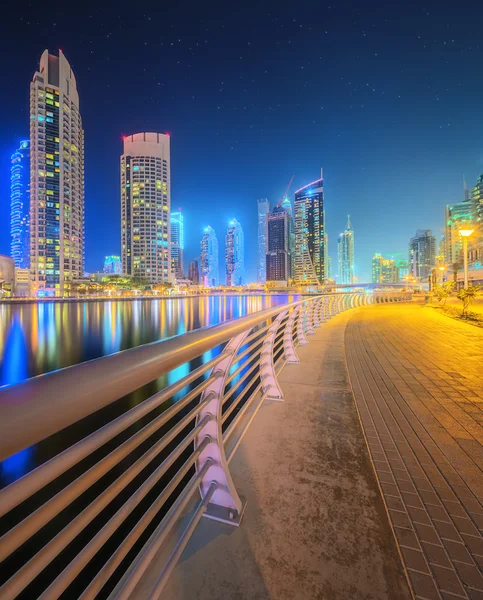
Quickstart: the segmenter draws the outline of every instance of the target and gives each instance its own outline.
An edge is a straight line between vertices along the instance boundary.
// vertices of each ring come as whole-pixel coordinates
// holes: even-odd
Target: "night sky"
[[[222,248],[228,219],[236,217],[245,229],[247,278],[255,279],[257,198],[267,197],[274,203],[280,199],[291,177],[295,175],[292,191],[317,178],[323,165],[325,181],[326,217],[331,253],[336,267],[336,239],[350,213],[355,235],[356,276],[369,282],[372,253],[407,253],[407,242],[417,228],[431,228],[440,239],[446,203],[463,200],[463,173],[471,186],[483,169],[483,3],[476,0],[425,2],[313,2],[88,2],[9,2],[2,6],[0,42],[3,70],[0,129],[0,253],[9,254],[9,158],[21,139],[29,136],[29,84],[44,49],[62,49],[76,74],[85,133],[86,217],[86,270],[101,270],[104,255],[120,253],[119,163],[123,135],[144,131],[170,132],[172,148],[172,208],[183,207],[186,226],[186,263],[198,255],[203,225],[215,227]]]

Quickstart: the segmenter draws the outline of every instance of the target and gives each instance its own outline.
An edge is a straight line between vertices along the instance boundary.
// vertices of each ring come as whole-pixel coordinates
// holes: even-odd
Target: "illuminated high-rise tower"
[[[30,140],[20,141],[20,146],[11,157],[11,255],[17,268],[29,269],[30,264],[30,238],[29,229],[30,217],[29,213],[30,209]]]
[[[148,132],[144,132],[124,137],[124,152],[121,158],[121,219],[122,237],[121,241],[122,269],[124,274],[144,278],[151,283],[165,283],[171,281],[170,214],[170,135]]]
[[[74,73],[61,50],[57,57],[45,50],[40,59],[39,71],[35,73],[30,88],[30,264],[33,292],[38,295],[62,295],[67,292],[71,281],[83,277],[84,271],[84,135],[79,108],[79,100]]]
[[[326,278],[325,251],[325,219],[324,208],[323,177],[301,188],[295,192],[294,214],[295,245],[294,278],[297,283],[314,285],[323,284]]]
[[[201,267],[201,282],[206,287],[216,287],[219,283],[219,267],[218,242],[215,231],[212,227],[208,226],[204,229],[204,233],[201,240],[201,253],[200,257]]]
[[[258,207],[258,241],[257,274],[257,283],[262,284],[266,283],[266,263],[267,241],[267,216],[270,211],[270,204],[268,199],[260,199],[257,201]]]
[[[346,228],[344,232],[339,234],[338,241],[338,283],[345,284],[354,284],[354,232],[351,225],[350,216],[348,216]]]
[[[172,212],[170,217],[171,237],[171,250],[172,270],[176,279],[184,279],[184,216],[180,209],[176,212]]]
[[[241,225],[236,219],[232,219],[229,224],[225,238],[225,252],[226,274],[226,286],[239,286],[244,284],[244,234]]]
[[[409,246],[409,271],[412,276],[424,281],[426,281],[435,265],[436,257],[436,239],[432,234],[432,230],[417,230],[415,236],[410,239]]]

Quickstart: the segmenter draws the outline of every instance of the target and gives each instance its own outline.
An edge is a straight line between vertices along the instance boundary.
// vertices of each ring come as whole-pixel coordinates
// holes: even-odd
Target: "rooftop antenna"
[[[321,167],[320,172],[320,178],[323,179],[323,167]]]

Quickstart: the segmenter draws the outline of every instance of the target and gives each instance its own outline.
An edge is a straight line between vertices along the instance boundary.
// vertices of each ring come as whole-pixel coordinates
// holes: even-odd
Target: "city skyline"
[[[163,15],[165,35],[158,36],[161,14],[155,9],[133,17],[139,32],[132,38],[128,55],[125,51],[125,24],[103,6],[91,12],[72,7],[57,11],[55,23],[39,10],[27,25],[20,6],[7,5],[0,42],[9,53],[13,73],[8,94],[2,97],[2,114],[9,116],[0,132],[0,253],[9,254],[9,158],[21,140],[29,136],[28,82],[43,48],[64,49],[79,81],[86,145],[86,271],[98,270],[105,254],[120,253],[118,157],[122,150],[122,136],[140,131],[169,131],[172,136],[173,168],[173,201],[190,215],[185,253],[187,262],[198,254],[199,223],[209,222],[220,232],[233,213],[246,224],[247,280],[256,280],[256,225],[251,207],[256,198],[266,197],[275,203],[282,195],[288,180],[295,173],[294,188],[304,184],[319,165],[324,163],[329,252],[336,259],[337,226],[348,212],[358,224],[356,271],[361,279],[370,280],[370,263],[374,250],[403,252],[416,228],[430,228],[438,239],[443,229],[441,206],[460,201],[462,173],[473,183],[483,170],[482,127],[480,116],[483,83],[470,76],[481,66],[480,7],[468,2],[460,13],[442,5],[436,12],[405,4],[395,20],[386,5],[376,3],[378,10],[360,12],[355,2],[346,9],[311,4],[296,19],[283,7],[261,10],[249,35],[241,31],[226,41],[227,14],[192,6],[193,27],[177,14]],[[200,190],[199,181],[207,174],[218,182],[211,190]],[[248,5],[236,16],[240,25],[252,21]],[[124,69],[134,70],[128,83],[132,93],[125,95]],[[297,139],[297,151],[277,137],[283,127],[284,139]],[[278,69],[278,50],[283,49],[283,70]],[[221,53],[228,69],[218,69]],[[390,230],[393,222],[399,223],[396,231]],[[171,90],[168,81],[179,83]],[[240,178],[244,185],[232,186]]]

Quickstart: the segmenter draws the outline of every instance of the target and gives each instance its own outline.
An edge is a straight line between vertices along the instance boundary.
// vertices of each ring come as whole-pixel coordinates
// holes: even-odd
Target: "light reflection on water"
[[[13,385],[27,378],[110,354],[139,345],[181,334],[198,328],[216,324],[295,299],[291,296],[205,296],[195,298],[116,301],[107,301],[64,303],[0,304],[0,386]],[[0,488],[49,458],[52,444],[43,443],[21,452],[0,464]],[[202,362],[209,360],[218,353],[220,349],[214,349],[205,353],[196,363],[182,365],[144,388],[126,397],[126,409],[139,403],[151,394],[176,381]],[[59,444],[64,447],[87,434],[81,427],[77,430],[59,434]],[[186,390],[181,390],[174,399],[182,397]]]

